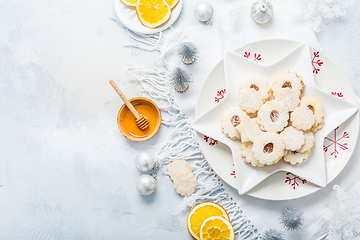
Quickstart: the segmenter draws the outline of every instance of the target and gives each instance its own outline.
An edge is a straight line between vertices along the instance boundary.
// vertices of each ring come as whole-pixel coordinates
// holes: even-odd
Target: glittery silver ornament
[[[155,191],[156,187],[156,181],[154,175],[143,174],[145,175],[141,175],[137,180],[136,185],[137,190],[143,195],[149,195],[153,193]]]
[[[178,49],[178,54],[180,57],[183,63],[190,65],[195,62],[198,58],[198,52],[197,48],[195,44],[191,42],[184,42],[182,43],[181,43]]]
[[[273,7],[271,3],[267,1],[261,0],[263,1],[256,2],[252,5],[251,10],[251,15],[252,17],[257,23],[262,24],[267,23],[272,18],[273,12]]]
[[[143,152],[139,152],[135,159],[135,163],[137,167],[140,171],[147,172],[155,168],[156,164],[156,161],[152,154],[144,151]]]
[[[281,222],[286,229],[289,230],[293,231],[294,230],[298,230],[300,229],[302,224],[303,224],[303,216],[302,218],[303,213],[300,211],[294,208],[286,208],[283,213],[282,217],[281,218]]]
[[[212,24],[212,20],[213,14],[214,11],[212,6],[207,2],[200,2],[195,6],[194,11],[194,13],[197,20],[201,22],[205,22],[207,24]]]
[[[262,240],[285,240],[285,239],[282,232],[279,231],[275,229],[270,229],[266,231],[265,231],[261,237]]]

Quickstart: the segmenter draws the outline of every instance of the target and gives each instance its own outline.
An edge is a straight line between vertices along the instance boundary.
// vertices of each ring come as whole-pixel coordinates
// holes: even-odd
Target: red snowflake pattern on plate
[[[344,97],[342,92],[331,92],[331,94],[340,98],[346,99],[344,98],[346,97]]]
[[[218,103],[219,103],[220,100],[224,98],[226,91],[226,89],[222,89],[224,90],[217,91],[217,95],[215,97],[215,102]]]
[[[306,184],[307,182],[306,180],[299,177],[300,176],[295,175],[290,172],[287,172],[286,174],[287,176],[285,182],[286,183],[287,183],[293,187],[293,190],[296,190],[296,187],[300,185],[299,184],[298,181],[302,183],[302,184]]]
[[[254,53],[254,60],[253,61],[261,60],[261,54],[258,54]],[[245,52],[244,55],[244,57],[249,59],[251,53],[249,52]]]
[[[219,143],[218,142],[218,141],[214,139],[209,137],[209,136],[204,135],[204,141],[209,143],[209,146],[213,146]]]
[[[313,56],[314,55],[312,60],[313,72],[314,74],[318,74],[320,70],[321,65],[322,67],[323,62],[319,59],[316,60],[316,58],[319,58],[320,56],[319,52],[313,52]]]
[[[226,91],[226,89],[222,89],[222,90],[217,91],[217,95],[215,97],[215,102],[218,103],[219,103],[220,100],[224,98]],[[209,136],[204,135],[204,141],[209,143],[209,146],[213,146],[219,143],[218,142],[218,141],[214,139],[209,137]]]
[[[330,155],[334,155],[334,156],[336,159],[339,154],[338,148],[340,147],[343,150],[348,150],[347,143],[342,143],[342,141],[340,140],[346,139],[350,137],[348,133],[347,132],[343,132],[341,136],[342,137],[337,138],[337,132],[339,128],[338,126],[333,132],[333,138],[331,139],[327,137],[325,137],[325,140],[330,144],[322,146],[324,147],[324,151],[327,153],[331,146],[333,149],[330,153]]]
[[[236,174],[234,169],[230,174],[232,176],[235,178],[236,178]],[[233,165],[234,167],[234,164]]]

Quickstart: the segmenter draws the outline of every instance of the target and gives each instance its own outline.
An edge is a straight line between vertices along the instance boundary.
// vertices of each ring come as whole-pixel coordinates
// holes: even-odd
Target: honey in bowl
[[[135,117],[125,104],[121,108],[118,114],[118,118],[117,120],[119,129],[123,135],[127,138],[132,141],[145,141],[149,139],[155,135],[159,129],[161,122],[161,114],[159,109],[155,103],[150,100],[146,98],[139,97],[129,100],[130,102],[138,112],[140,114],[144,115],[147,119],[149,123],[149,127],[144,130],[142,130],[137,126]]]

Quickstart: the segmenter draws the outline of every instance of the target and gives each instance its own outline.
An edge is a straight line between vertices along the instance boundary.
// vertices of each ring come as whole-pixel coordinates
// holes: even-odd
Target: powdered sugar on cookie
[[[314,144],[315,137],[313,133],[321,128],[324,122],[324,109],[320,100],[313,96],[303,96],[305,85],[301,76],[294,71],[286,71],[279,74],[276,78],[272,80],[270,85],[267,84],[268,80],[257,76],[253,76],[242,79],[239,84],[239,88],[238,107],[234,102],[234,106],[224,111],[221,123],[221,129],[226,136],[234,140],[241,139],[240,153],[245,163],[255,167],[260,167],[275,164],[282,158],[287,162],[293,165],[300,164],[308,159]]]
[[[173,181],[175,190],[181,195],[186,196],[191,195],[195,190],[197,186],[197,181],[193,173],[192,174],[192,169],[189,163],[186,161],[182,159],[177,159],[177,160],[172,161],[168,169],[168,173],[170,177]]]

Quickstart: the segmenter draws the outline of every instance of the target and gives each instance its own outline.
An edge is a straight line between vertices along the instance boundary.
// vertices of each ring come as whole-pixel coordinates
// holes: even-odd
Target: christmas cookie
[[[273,80],[272,87],[272,91],[275,99],[282,102],[288,107],[289,111],[293,111],[295,108],[299,106],[300,100],[300,95],[303,93],[305,86],[304,82],[303,82],[301,77],[295,72],[293,72],[287,71],[280,74]]]
[[[287,127],[280,133],[280,137],[281,137],[283,141],[285,146],[285,150],[295,151],[298,150],[304,145],[305,141],[305,137],[303,131],[298,130],[291,126],[288,127]]]
[[[193,173],[192,174],[192,169],[189,163],[186,161],[182,159],[178,159],[171,162],[171,163],[168,169],[168,173],[171,179],[172,179],[174,183],[174,187],[179,194],[184,195],[191,195],[195,190],[197,186],[197,182],[195,177]]]
[[[299,130],[301,130],[305,131],[310,130],[315,123],[315,116],[312,111],[308,107],[304,106],[298,106],[290,115],[290,119],[292,126]]]
[[[240,145],[240,151],[241,155],[243,158],[244,162],[252,166],[257,167],[262,167],[266,164],[261,164],[258,160],[254,158],[254,155],[252,150],[253,144],[252,142],[247,142]]]
[[[240,124],[241,120],[240,122],[242,116],[246,115],[246,113],[238,107],[230,107],[229,109],[225,110],[221,118],[221,124],[220,122],[221,129],[225,136],[231,139],[240,139],[240,134],[234,129]]]
[[[298,92],[301,94],[304,92],[305,86],[301,76],[299,75],[294,71],[286,71],[282,73],[281,73],[273,80],[272,87],[273,92],[279,92],[285,89],[287,89],[293,91]]]
[[[313,127],[317,126],[323,126],[318,124],[321,124],[324,120],[324,108],[320,100],[317,98],[313,96],[305,96],[301,99],[300,104],[300,106],[303,106],[309,108],[313,113],[315,117],[315,122]],[[322,127],[318,128],[320,129]]]
[[[191,172],[182,172],[177,174],[173,181],[174,183],[174,187],[179,194],[184,196],[188,196],[192,194],[195,190],[197,186],[197,181],[193,173]]]
[[[297,165],[302,163],[306,161],[310,155],[311,153],[311,151],[307,151],[302,153],[298,152],[291,151],[287,151],[287,152],[284,157],[284,161],[289,163],[293,165]]]
[[[306,131],[305,133],[304,131],[305,142],[303,146],[298,150],[297,151],[301,153],[307,152],[307,151],[311,150],[311,149],[313,146],[315,138],[314,139],[314,134],[310,131]]]
[[[192,169],[189,163],[186,161],[182,159],[179,159],[172,161],[168,169],[168,174],[173,181],[175,177],[175,176],[180,173],[185,172],[192,172]]]
[[[295,108],[299,106],[300,102],[299,93],[291,91],[282,91],[278,93],[277,92],[275,99],[276,100],[281,102],[290,110],[288,111],[293,111]],[[275,97],[275,94],[274,95]]]
[[[277,163],[284,155],[284,149],[285,147],[283,142],[279,134],[270,132],[262,132],[254,142],[253,145],[252,149],[254,156],[255,159],[261,164],[267,165],[271,165]]]
[[[321,129],[323,125],[323,122],[320,123],[316,125],[313,125],[311,129],[310,130],[311,132],[315,132]]]
[[[273,100],[274,101],[269,101],[264,104],[260,109],[258,113],[258,122],[262,130],[272,132],[279,132],[283,130],[286,125],[287,127],[289,116],[288,109],[283,103],[279,101]]]
[[[248,116],[246,115],[241,118],[241,123],[235,128],[239,133],[241,136],[241,142],[245,143],[246,142],[253,142],[256,138],[256,137],[262,133],[262,131],[259,126],[257,122],[257,119],[252,119]]]
[[[253,90],[254,89],[240,89],[239,92],[239,105],[241,108],[243,110],[248,113],[255,113],[258,111],[265,101],[261,92]]]
[[[239,85],[240,90],[250,91],[256,91],[260,93],[264,101],[270,97],[270,88],[266,79],[263,78],[258,76],[251,76],[253,77],[249,77],[242,80]]]

